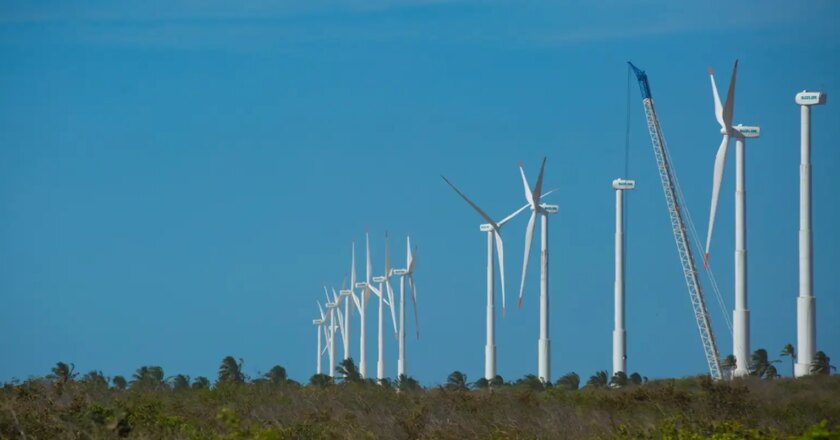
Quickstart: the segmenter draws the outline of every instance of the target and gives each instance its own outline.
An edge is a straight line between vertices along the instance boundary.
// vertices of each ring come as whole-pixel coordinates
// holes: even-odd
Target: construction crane
[[[680,201],[677,196],[676,184],[669,161],[666,145],[655,109],[646,73],[628,61],[636,76],[641,90],[648,129],[653,148],[670,218],[671,225],[689,294],[699,331],[701,340],[711,376],[715,380],[723,379],[720,360],[707,308],[698,277],[680,206]]]

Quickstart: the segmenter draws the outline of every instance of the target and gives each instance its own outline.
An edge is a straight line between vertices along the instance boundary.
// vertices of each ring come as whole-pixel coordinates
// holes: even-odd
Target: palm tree
[[[185,390],[190,388],[190,379],[188,375],[179,374],[169,378],[168,381],[170,384],[171,388],[175,391]]]
[[[780,356],[789,356],[791,361],[791,377],[795,376],[794,368],[796,355],[795,350],[791,343],[785,345],[780,353]]]
[[[830,358],[822,351],[818,351],[815,355],[810,367],[811,374],[816,374],[829,375],[831,372],[831,370],[836,370],[836,367],[830,364]]]
[[[490,384],[488,380],[486,378],[482,377],[474,382],[471,386],[475,389],[484,389],[489,388]]]
[[[766,379],[769,367],[771,367],[773,363],[778,363],[778,360],[769,361],[767,352],[764,348],[759,348],[753,352],[751,362],[751,375]]]
[[[502,376],[497,374],[497,375],[488,382],[489,387],[494,388],[500,387],[504,385],[505,384],[504,380]]]
[[[640,385],[643,383],[643,379],[641,375],[639,373],[635,372],[630,375],[629,380],[633,385]]]
[[[104,388],[108,388],[108,379],[103,375],[101,371],[91,371],[83,376],[82,381],[91,385],[95,387]]]
[[[398,377],[397,383],[397,387],[399,391],[414,391],[422,389],[418,381],[411,377],[403,374]]]
[[[622,387],[628,385],[628,378],[625,372],[619,371],[614,374],[610,380],[609,385],[612,387]]]
[[[123,390],[127,388],[127,383],[126,379],[122,376],[118,375],[119,376],[114,376],[112,379],[113,386],[118,389]]]
[[[191,388],[195,390],[196,389],[209,389],[210,387],[210,381],[207,377],[201,376],[194,378]]]
[[[578,389],[580,384],[580,379],[579,375],[574,372],[571,372],[559,378],[556,383],[556,386],[568,390],[573,391]]]
[[[602,370],[603,371],[598,371],[593,375],[589,379],[586,386],[597,387],[605,387],[608,383],[608,375],[606,371]]]
[[[333,378],[325,374],[315,374],[309,378],[309,386],[323,387],[322,388],[333,384]]]
[[[362,381],[361,376],[352,358],[348,358],[343,360],[342,360],[336,368],[336,372],[342,376],[342,382],[351,382],[356,383]]]
[[[462,391],[468,390],[467,381],[467,376],[463,372],[456,370],[451,373],[447,378],[447,383],[446,388],[451,390]]]
[[[132,377],[131,386],[132,388],[136,388],[159,389],[164,387],[164,372],[161,366],[142,366],[136,370]]]
[[[276,365],[270,369],[269,372],[264,375],[264,378],[273,385],[279,385],[287,383],[287,373],[285,368],[279,365]]]
[[[74,379],[78,375],[74,371],[75,367],[73,363],[67,364],[63,362],[57,362],[55,367],[51,368],[52,374],[50,378],[57,380],[62,383],[65,383],[69,381]]]
[[[731,378],[733,372],[737,365],[735,356],[732,353],[723,359],[721,366],[725,369],[725,373],[727,377]]]
[[[240,358],[238,364],[232,356],[226,356],[222,361],[218,370],[218,383],[224,383],[243,384],[245,381],[245,376],[241,369],[244,362],[242,358]]]

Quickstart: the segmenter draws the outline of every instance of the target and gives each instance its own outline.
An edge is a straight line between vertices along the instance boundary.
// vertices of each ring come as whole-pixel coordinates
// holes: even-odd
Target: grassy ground
[[[552,388],[541,390],[519,385],[472,391],[440,388],[401,392],[375,385],[351,383],[325,386],[301,386],[295,383],[276,385],[268,383],[224,384],[208,389],[113,389],[104,384],[72,380],[65,382],[37,379],[0,389],[0,438],[17,439],[298,439],[461,439],[470,438],[493,439],[659,438],[689,439],[698,438],[740,439],[745,438],[840,438],[840,376],[824,376],[797,380],[739,380],[733,383],[714,383],[703,377],[655,381],[619,389],[589,387],[575,391]]]

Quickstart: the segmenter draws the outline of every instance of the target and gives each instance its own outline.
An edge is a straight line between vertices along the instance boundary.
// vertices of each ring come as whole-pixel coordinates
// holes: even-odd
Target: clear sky
[[[416,277],[419,295],[420,341],[409,323],[408,373],[430,386],[457,368],[474,380],[483,374],[486,236],[477,229],[481,219],[440,180],[443,173],[493,216],[502,217],[525,202],[516,162],[522,160],[532,180],[543,156],[548,156],[545,183],[561,212],[550,220],[552,377],[574,370],[584,377],[611,366],[614,195],[609,183],[624,172],[629,59],[647,71],[675,167],[700,236],[706,235],[714,156],[720,140],[706,67],[716,68],[719,88],[726,90],[733,61],[740,58],[735,122],[762,126],[762,137],[747,144],[749,304],[752,314],[752,349],[765,347],[774,359],[785,343],[796,343],[795,300],[798,291],[799,113],[793,94],[805,88],[829,92],[828,105],[813,110],[813,218],[818,347],[840,363],[840,197],[832,196],[840,163],[840,3],[834,1],[690,2],[407,1],[371,0],[224,2],[220,1],[74,2],[11,0],[0,6],[0,349],[0,381],[47,374],[56,361],[75,362],[77,370],[129,375],[141,365],[161,365],[167,373],[214,377],[223,356],[242,357],[251,377],[281,363],[295,380],[305,381],[315,371],[315,301],[323,298],[322,284],[339,287],[350,264],[350,243],[370,229],[375,272],[382,272],[384,231],[392,233],[394,264],[404,264],[404,235],[419,247]],[[628,369],[650,377],[683,376],[708,372],[676,252],[635,80],[630,85],[630,176],[639,186],[629,197],[627,297]],[[510,380],[537,371],[538,253],[533,253],[522,311],[514,310],[526,220],[524,214],[504,229],[509,310],[497,326],[499,374]],[[733,306],[734,158],[730,151],[711,256],[729,314]],[[732,339],[703,275],[721,356],[731,353]],[[396,343],[386,340],[388,376],[396,371]],[[375,372],[375,338],[369,338],[368,363]],[[784,359],[779,371],[789,376],[790,364]],[[359,358],[356,333],[351,354]]]

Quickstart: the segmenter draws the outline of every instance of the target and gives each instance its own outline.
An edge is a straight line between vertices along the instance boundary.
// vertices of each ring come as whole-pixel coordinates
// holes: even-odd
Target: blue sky
[[[734,58],[740,59],[735,122],[761,125],[763,138],[747,143],[748,245],[752,348],[766,347],[772,356],[796,337],[799,117],[793,94],[805,88],[829,92],[829,104],[813,111],[814,268],[819,349],[840,360],[838,275],[840,204],[831,193],[839,165],[840,111],[832,99],[840,88],[840,4],[834,1],[679,4],[662,1],[639,2],[379,1],[339,0],[326,2],[40,2],[10,1],[0,7],[0,215],[0,296],[3,300],[0,381],[47,374],[56,361],[75,362],[77,370],[129,375],[141,365],[162,365],[167,373],[214,376],[222,356],[242,357],[251,377],[281,363],[296,380],[305,381],[315,370],[315,307],[324,283],[338,287],[349,268],[351,241],[370,229],[375,272],[381,271],[384,231],[391,233],[395,264],[402,264],[406,233],[419,248],[417,271],[421,339],[408,341],[408,372],[426,384],[440,383],[457,368],[474,380],[483,374],[485,235],[477,230],[481,219],[439,179],[444,173],[493,216],[501,217],[524,203],[516,162],[522,160],[533,180],[542,157],[547,155],[546,186],[560,188],[552,199],[561,209],[551,221],[551,324],[553,377],[573,370],[585,377],[611,365],[614,195],[609,183],[623,172],[629,59],[647,71],[673,160],[699,234],[705,237],[714,155],[721,138],[714,115],[706,67],[714,67],[724,90]],[[636,83],[630,83],[630,175],[639,187],[629,196],[627,292],[628,369],[653,378],[705,373],[707,369],[671,234]],[[499,373],[509,380],[537,371],[538,272],[534,253],[521,312],[511,307],[497,328]],[[733,305],[734,157],[729,154],[711,259],[730,314]],[[512,306],[522,260],[525,215],[505,227],[508,303]],[[704,275],[703,280],[721,355],[731,353],[731,338]],[[388,375],[396,370],[396,343],[387,339]],[[368,363],[375,366],[375,339],[369,339]],[[786,359],[779,371],[790,374]]]

